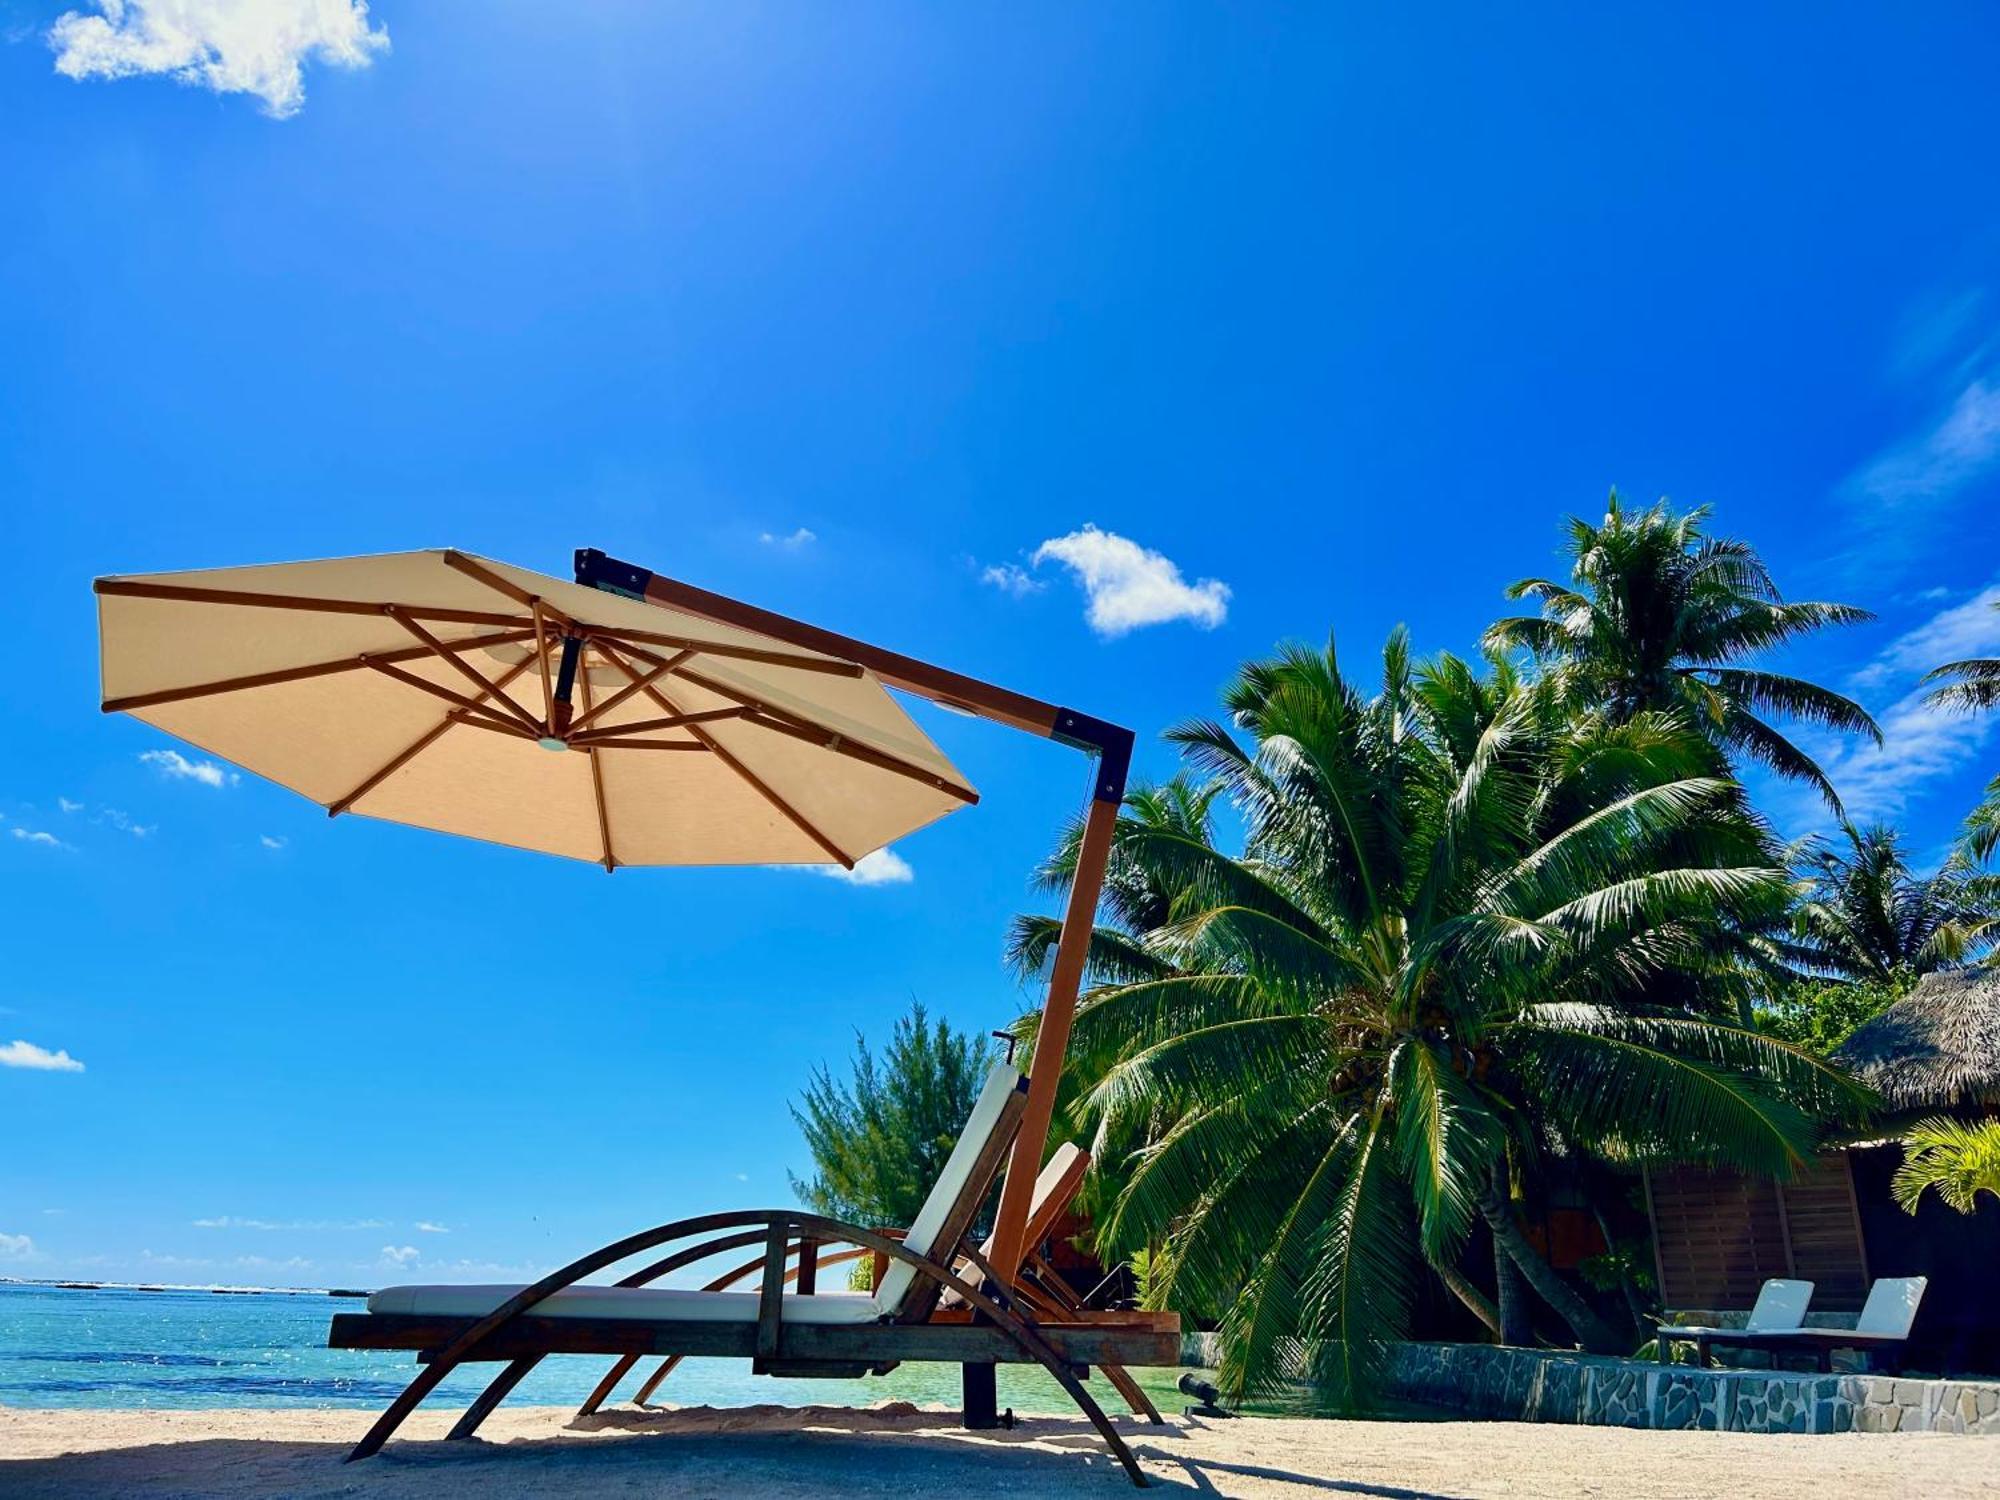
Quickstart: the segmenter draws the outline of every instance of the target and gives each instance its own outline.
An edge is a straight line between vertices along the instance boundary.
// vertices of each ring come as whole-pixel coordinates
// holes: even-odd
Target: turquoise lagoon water
[[[0,1405],[35,1408],[380,1407],[392,1400],[417,1371],[413,1354],[329,1349],[324,1346],[331,1315],[362,1310],[360,1300],[313,1294],[227,1294],[196,1290],[75,1289],[0,1284]],[[653,1398],[673,1405],[853,1405],[895,1400],[954,1407],[960,1402],[956,1366],[906,1365],[885,1376],[856,1381],[777,1379],[752,1375],[745,1360],[688,1359]],[[578,1404],[609,1366],[606,1358],[563,1356],[546,1359],[508,1399],[518,1405]],[[1025,1413],[1074,1410],[1058,1386],[1039,1369],[1003,1366],[999,1372],[1000,1403]],[[480,1391],[498,1366],[463,1367],[446,1378],[432,1402],[462,1406]],[[1133,1372],[1163,1411],[1177,1411],[1188,1400],[1174,1389],[1177,1369]],[[1115,1409],[1116,1393],[1092,1380],[1093,1395]],[[617,1393],[628,1400],[642,1377],[634,1370]]]

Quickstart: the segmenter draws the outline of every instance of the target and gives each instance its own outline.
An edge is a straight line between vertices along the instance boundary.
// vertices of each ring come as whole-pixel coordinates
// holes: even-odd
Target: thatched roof
[[[1891,1111],[2000,1106],[2000,963],[1974,969],[1938,972],[1925,976],[1911,993],[1856,1030],[1835,1054],[1838,1061],[1880,1094]]]

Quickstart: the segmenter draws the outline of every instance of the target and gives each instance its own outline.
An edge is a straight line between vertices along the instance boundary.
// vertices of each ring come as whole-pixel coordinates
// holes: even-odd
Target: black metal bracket
[[[647,585],[654,575],[650,570],[609,557],[598,548],[580,548],[574,553],[574,574],[576,583],[634,599],[643,599]]]
[[[1126,788],[1135,741],[1132,730],[1064,707],[1059,710],[1052,738],[1071,747],[1096,753],[1099,758],[1097,784],[1093,792],[1094,801],[1121,802]]]

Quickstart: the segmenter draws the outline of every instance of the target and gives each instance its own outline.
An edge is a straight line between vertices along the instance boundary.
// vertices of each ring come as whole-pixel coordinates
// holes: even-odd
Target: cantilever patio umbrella
[[[104,709],[130,714],[309,797],[327,808],[618,866],[825,863],[846,864],[978,798],[965,779],[884,689],[895,687],[1098,755],[1085,838],[1045,1005],[1025,1113],[1003,1192],[992,1264],[1014,1274],[1133,738],[1116,726],[581,551],[574,583],[450,550],[98,579]]]

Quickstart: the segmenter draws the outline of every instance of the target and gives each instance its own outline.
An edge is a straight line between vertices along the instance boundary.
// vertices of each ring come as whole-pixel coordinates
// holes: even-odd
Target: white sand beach
[[[469,1445],[441,1442],[453,1414],[418,1415],[379,1458],[346,1466],[341,1455],[372,1417],[351,1410],[63,1411],[0,1409],[0,1492],[14,1500],[50,1496],[310,1497],[576,1496],[913,1496],[1006,1494],[1010,1500],[1131,1493],[1123,1474],[1081,1418],[1033,1417],[1010,1432],[964,1433],[952,1414],[893,1403],[872,1409],[696,1408],[606,1415],[573,1425],[560,1408],[503,1409]],[[1483,1423],[1367,1422],[1258,1418],[1212,1421],[1175,1419],[1165,1429],[1122,1423],[1158,1490],[1236,1497],[1371,1496],[1375,1497],[1601,1495],[1623,1500],[1708,1494],[1767,1497],[1922,1496],[1926,1500],[2000,1494],[2000,1441],[1941,1435],[1768,1436]]]

